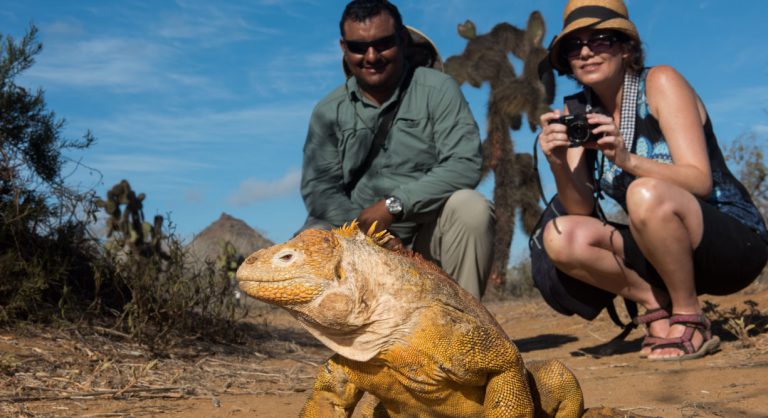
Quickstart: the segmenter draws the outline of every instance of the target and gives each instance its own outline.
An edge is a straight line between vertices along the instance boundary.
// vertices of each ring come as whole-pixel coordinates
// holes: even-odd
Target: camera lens
[[[589,126],[585,121],[574,121],[568,128],[567,133],[572,143],[580,144],[587,141],[591,134]]]

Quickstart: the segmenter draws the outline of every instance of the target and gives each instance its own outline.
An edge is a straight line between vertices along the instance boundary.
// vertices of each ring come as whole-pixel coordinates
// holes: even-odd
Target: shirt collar
[[[360,90],[357,80],[354,76],[350,76],[346,81],[346,87],[348,98],[353,101],[359,101],[369,105],[374,106],[363,94]],[[411,71],[410,64],[406,61],[404,64],[404,70],[401,74],[397,87],[388,100],[379,107],[384,108],[390,103],[396,100],[399,95],[400,90],[408,72]]]

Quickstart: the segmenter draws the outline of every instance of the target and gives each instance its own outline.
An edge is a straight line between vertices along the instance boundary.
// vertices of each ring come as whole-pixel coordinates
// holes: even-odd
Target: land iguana
[[[524,417],[537,416],[580,417],[583,413],[583,395],[576,377],[559,361],[553,360],[525,365],[518,350],[484,306],[435,265],[407,249],[389,250],[382,245],[390,237],[384,233],[362,233],[354,222],[332,231],[307,230],[287,242],[257,251],[246,259],[236,272],[240,287],[249,296],[285,308],[314,336],[336,353],[320,369],[311,394],[301,412],[301,417],[349,417],[365,391],[378,398],[375,416],[410,417]]]

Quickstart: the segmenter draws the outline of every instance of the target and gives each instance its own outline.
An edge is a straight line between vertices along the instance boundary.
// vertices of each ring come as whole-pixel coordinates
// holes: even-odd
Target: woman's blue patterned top
[[[709,115],[704,126],[707,149],[712,173],[713,187],[711,194],[704,200],[723,212],[735,218],[759,233],[764,239],[768,240],[768,233],[762,217],[745,188],[733,175],[728,168],[717,142]],[[646,95],[646,80],[649,68],[641,72],[637,103],[635,136],[631,152],[638,155],[664,163],[673,162],[666,140],[663,136],[657,120],[650,112]],[[614,199],[626,210],[626,190],[635,177],[623,171],[607,159],[600,159],[604,162],[600,185],[603,192]]]

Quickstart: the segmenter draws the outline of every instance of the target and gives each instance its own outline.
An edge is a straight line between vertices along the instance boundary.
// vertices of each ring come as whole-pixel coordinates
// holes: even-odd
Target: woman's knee
[[[626,195],[626,202],[628,215],[631,223],[637,226],[644,224],[648,222],[674,213],[674,204],[675,200],[672,195],[675,191],[671,184],[662,180],[650,178],[640,178],[635,180],[629,185]],[[677,192],[684,192],[682,189]]]
[[[586,244],[585,239],[585,232],[582,227],[583,224],[578,217],[568,216],[562,216],[549,221],[545,226],[543,232],[543,239],[544,247],[548,255],[556,264],[567,263],[571,263],[578,259],[579,247]]]
[[[696,217],[700,212],[699,204],[695,196],[688,191],[667,181],[650,178],[642,178],[634,180],[627,189],[626,200],[628,216],[632,225],[636,227],[641,227],[653,221],[667,221],[673,217],[684,219]]]

